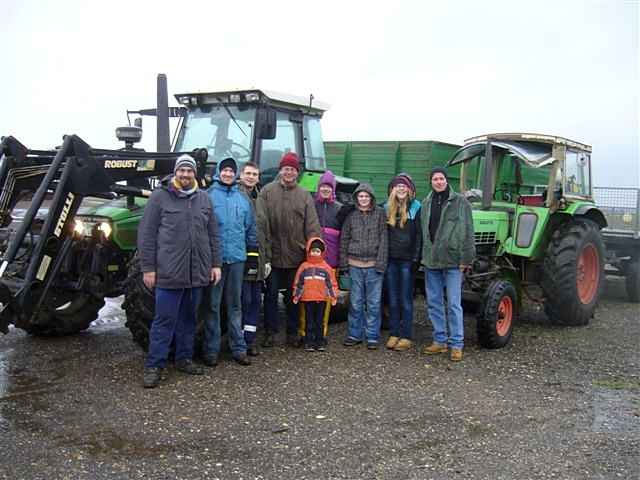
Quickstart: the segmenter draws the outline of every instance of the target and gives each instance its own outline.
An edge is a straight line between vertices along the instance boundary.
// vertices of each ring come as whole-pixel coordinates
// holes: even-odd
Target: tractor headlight
[[[78,236],[84,236],[85,226],[83,221],[79,219],[75,219],[74,229],[74,233]]]
[[[98,224],[98,230],[102,232],[104,235],[107,240],[110,236],[112,232],[112,227],[110,223],[108,222],[102,222]]]

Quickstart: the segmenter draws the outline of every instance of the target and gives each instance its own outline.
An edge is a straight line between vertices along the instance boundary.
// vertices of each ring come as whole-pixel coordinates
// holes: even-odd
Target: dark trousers
[[[262,289],[262,281],[244,281],[242,291],[242,323],[246,345],[249,346],[255,343],[257,331],[258,316],[259,312]]]
[[[155,314],[149,335],[149,351],[145,363],[145,368],[165,368],[172,340],[175,335],[175,361],[191,360],[193,356],[196,321],[196,316],[202,293],[202,288],[171,289],[155,288]]]
[[[274,268],[266,281],[266,290],[264,302],[264,311],[265,329],[268,334],[275,334],[279,332],[278,298],[280,285],[285,288],[284,295],[284,301],[287,314],[286,335],[297,335],[298,315],[297,307],[292,301],[292,287],[297,269],[295,268],[290,269]]]
[[[303,303],[305,310],[305,335],[304,342],[305,346],[309,346],[318,347],[327,345],[326,337],[327,333],[327,329],[324,320],[325,309],[327,305],[326,301],[311,301]]]

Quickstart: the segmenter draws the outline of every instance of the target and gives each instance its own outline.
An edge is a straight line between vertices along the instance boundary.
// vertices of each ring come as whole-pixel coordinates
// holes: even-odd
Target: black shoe
[[[202,360],[203,364],[209,367],[216,367],[218,363],[217,357],[211,356],[204,356]]]
[[[262,342],[262,347],[265,348],[270,348],[274,346],[274,334],[270,333],[266,333],[266,334]]]
[[[357,345],[363,342],[360,340],[355,339],[351,337],[347,337],[343,342],[343,345],[348,347]]]
[[[257,356],[260,354],[258,347],[254,344],[247,346],[247,354],[250,356],[256,357]]]
[[[372,350],[377,350],[379,346],[379,343],[375,342],[367,342],[367,349]]]
[[[145,368],[143,372],[143,384],[144,388],[153,388],[157,387],[160,381],[161,377],[161,368]]]
[[[245,366],[251,365],[251,362],[246,353],[242,353],[235,356],[233,356],[233,360],[239,364]]]
[[[304,350],[308,352],[313,352],[317,349],[312,345],[305,345]]]
[[[320,345],[316,347],[316,350],[319,352],[325,352],[327,348],[326,347],[325,345]]]
[[[204,371],[201,367],[196,365],[190,360],[182,360],[177,362],[175,366],[178,371],[188,374],[193,375],[203,375]]]
[[[286,338],[286,345],[290,347],[296,348],[300,348],[302,345],[302,340],[298,335],[289,334]]]

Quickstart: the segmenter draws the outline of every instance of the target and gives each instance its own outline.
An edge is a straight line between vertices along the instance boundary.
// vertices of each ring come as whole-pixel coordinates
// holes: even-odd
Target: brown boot
[[[411,340],[405,338],[401,338],[396,344],[394,348],[392,349],[395,351],[401,352],[406,351],[412,348],[413,344]]]
[[[394,349],[400,339],[399,337],[394,336],[390,336],[386,344],[386,348],[389,349]]]
[[[422,353],[431,355],[432,354],[445,353],[449,350],[448,349],[447,345],[443,345],[433,342],[432,344],[423,348]]]
[[[462,349],[452,348],[451,350],[450,359],[451,361],[456,362],[462,361],[463,357],[463,353]]]

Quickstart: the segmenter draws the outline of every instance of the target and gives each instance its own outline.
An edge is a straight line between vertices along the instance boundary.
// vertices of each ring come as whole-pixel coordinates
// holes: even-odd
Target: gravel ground
[[[424,357],[415,350],[403,353],[341,347],[345,324],[332,325],[330,350],[323,354],[277,347],[261,355],[251,367],[241,367],[227,358],[203,377],[187,377],[169,368],[167,381],[154,391],[140,388],[143,355],[130,339],[120,312],[112,306],[88,332],[70,338],[34,339],[15,329],[0,339],[0,479],[150,478],[291,479],[428,479],[471,478],[504,479],[554,478],[563,479],[640,478],[640,387],[638,341],[640,337],[640,307],[625,301],[621,282],[613,280],[592,325],[580,328],[558,328],[548,325],[542,315],[529,309],[516,327],[512,346],[495,352],[478,348],[474,320],[468,315],[465,360],[454,365],[443,356]],[[415,331],[419,346],[431,340],[420,298]]]

